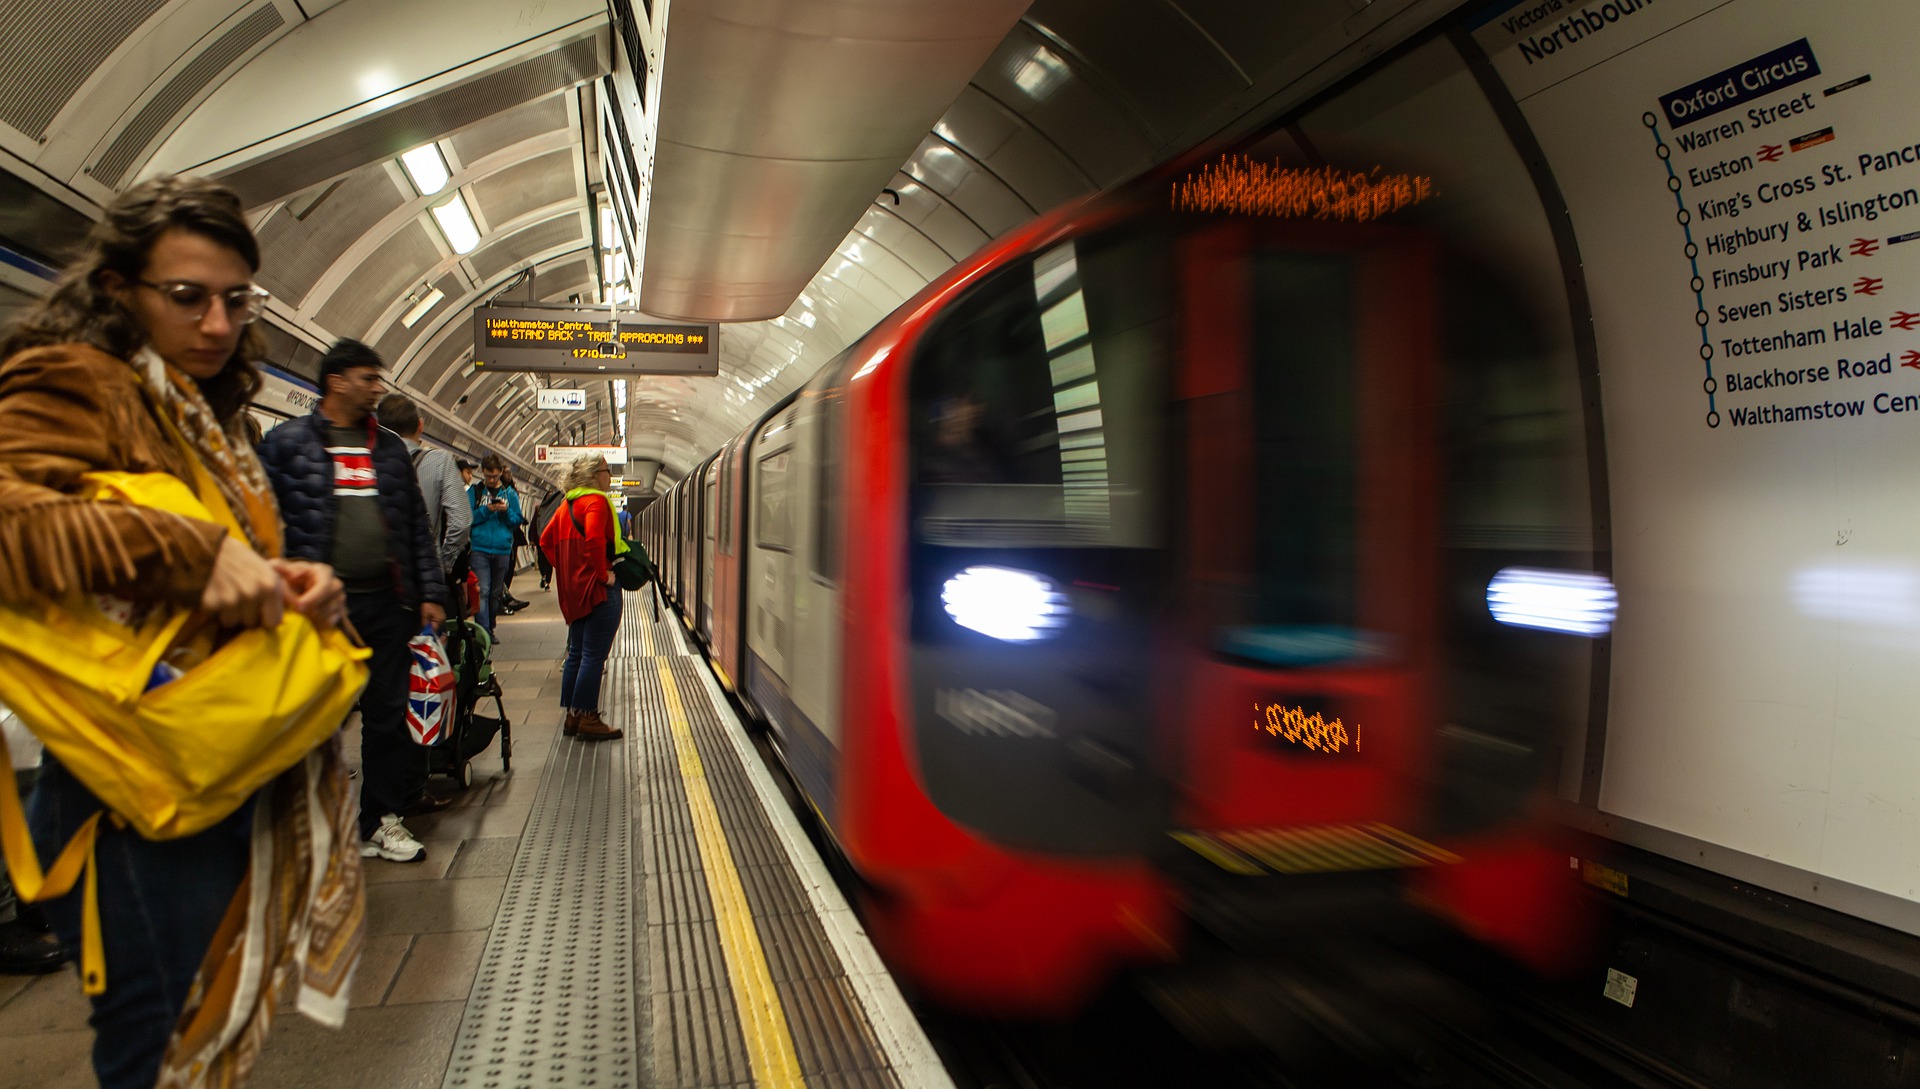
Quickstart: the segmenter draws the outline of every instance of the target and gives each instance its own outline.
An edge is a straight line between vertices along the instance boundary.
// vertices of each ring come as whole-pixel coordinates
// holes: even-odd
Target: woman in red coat
[[[596,455],[585,455],[570,463],[564,502],[544,530],[539,544],[553,563],[561,611],[570,628],[562,680],[561,701],[565,714],[564,734],[589,741],[618,739],[623,732],[603,722],[598,707],[602,677],[621,620],[622,598],[610,565],[619,543],[618,524],[608,493],[612,472],[606,460]]]

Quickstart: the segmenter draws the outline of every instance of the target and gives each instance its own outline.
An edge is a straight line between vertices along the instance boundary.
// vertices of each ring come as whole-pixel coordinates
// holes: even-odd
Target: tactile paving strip
[[[628,781],[625,750],[616,744],[585,744],[556,737],[455,1042],[442,1089],[624,1089],[641,1085],[635,1008],[634,929]]]

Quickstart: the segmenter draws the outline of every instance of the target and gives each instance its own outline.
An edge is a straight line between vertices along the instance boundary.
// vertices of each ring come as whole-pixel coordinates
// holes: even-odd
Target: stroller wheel
[[[455,777],[462,789],[470,788],[473,781],[473,773],[471,761],[461,761],[455,772]]]

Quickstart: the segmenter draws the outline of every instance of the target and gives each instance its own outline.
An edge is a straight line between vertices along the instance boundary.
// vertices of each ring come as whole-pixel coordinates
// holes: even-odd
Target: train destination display
[[[718,373],[717,329],[711,324],[665,323],[631,313],[621,314],[617,334],[605,309],[478,307],[474,313],[475,366],[498,371],[578,373],[598,376],[649,374],[714,375]]]
[[[1845,908],[1920,932],[1920,840],[1908,814],[1920,813],[1920,739],[1912,714],[1920,696],[1920,512],[1910,480],[1920,460],[1920,120],[1912,110],[1920,80],[1894,27],[1912,26],[1912,0],[1532,0],[1483,13],[1472,31],[1544,156],[1568,216],[1592,321],[1610,495],[1613,576],[1619,588],[1599,810],[1646,844],[1812,900],[1846,896]],[[1900,902],[1882,912],[1876,893]]]

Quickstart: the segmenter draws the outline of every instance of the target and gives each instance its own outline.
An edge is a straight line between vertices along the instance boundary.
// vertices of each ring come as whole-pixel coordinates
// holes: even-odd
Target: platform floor
[[[652,618],[648,595],[632,594],[603,692],[603,714],[628,732],[624,741],[593,744],[560,737],[558,695],[566,633],[552,595],[523,573],[515,588],[533,607],[501,621],[495,657],[513,727],[512,773],[503,775],[497,746],[475,762],[475,782],[448,811],[407,822],[429,849],[425,863],[367,862],[370,935],[345,1029],[333,1033],[290,1012],[277,1021],[252,1085],[293,1089],[487,1089],[754,1086],[950,1086],[939,1061],[701,661],[670,614]],[[92,1086],[86,1004],[74,975],[64,972],[38,979],[0,976],[0,1089]]]

